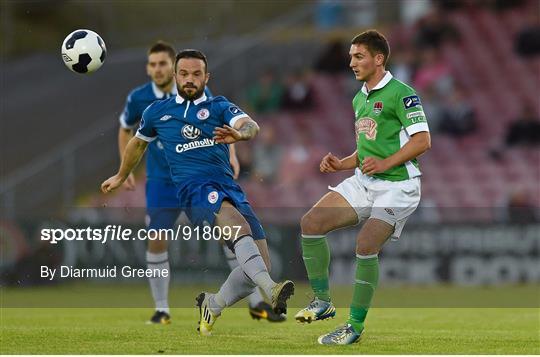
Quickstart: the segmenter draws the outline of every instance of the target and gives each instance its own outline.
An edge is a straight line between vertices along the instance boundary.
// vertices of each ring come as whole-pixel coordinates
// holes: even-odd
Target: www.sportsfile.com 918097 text
[[[96,241],[104,244],[108,241],[163,240],[190,240],[192,239],[210,241],[208,240],[237,239],[242,226],[227,226],[223,227],[217,226],[198,226],[178,225],[175,229],[171,228],[167,229],[139,229],[135,230],[118,225],[108,225],[103,228],[43,228],[40,232],[40,239],[43,241],[48,241],[52,244],[56,244],[60,241],[64,240],[69,241]]]

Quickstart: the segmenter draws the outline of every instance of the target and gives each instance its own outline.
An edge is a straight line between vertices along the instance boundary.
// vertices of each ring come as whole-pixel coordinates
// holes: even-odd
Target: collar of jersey
[[[156,98],[160,99],[164,98],[164,97],[166,93],[160,90],[158,86],[152,81],[151,83],[153,92]],[[172,86],[171,94],[177,95],[177,89],[176,84]]]
[[[206,95],[206,94],[203,93],[203,95],[197,99],[193,101],[193,104],[197,105],[207,100],[208,99]],[[179,104],[181,104],[186,100],[178,94],[177,94],[176,98],[176,102]]]
[[[371,91],[380,89],[387,85],[393,77],[393,75],[389,72],[391,71],[387,71],[385,75],[374,88],[371,89]],[[364,81],[364,83],[361,90],[365,95],[368,95],[368,92],[366,87],[366,83]]]

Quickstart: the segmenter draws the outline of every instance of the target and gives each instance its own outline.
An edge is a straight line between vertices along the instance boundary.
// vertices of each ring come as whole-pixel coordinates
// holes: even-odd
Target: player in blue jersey
[[[174,48],[165,42],[159,41],[148,49],[148,59],[146,69],[151,81],[136,88],[128,95],[124,109],[119,119],[120,127],[118,135],[119,151],[121,159],[128,141],[133,137],[133,130],[140,121],[144,109],[156,100],[166,99],[177,94],[173,68],[176,54]],[[146,165],[147,180],[146,185],[146,197],[147,217],[149,228],[173,228],[178,217],[181,212],[176,195],[176,188],[170,177],[170,171],[163,152],[163,145],[157,140],[149,144]],[[170,323],[170,315],[168,301],[168,294],[170,279],[170,274],[165,277],[161,275],[149,278],[150,287],[155,306],[155,311],[149,322],[158,323],[166,324]],[[170,271],[168,259],[168,240],[162,240],[149,240],[147,250],[146,257],[148,268]],[[253,318],[265,318],[271,321],[283,321],[284,317],[273,312],[269,304],[265,302],[258,289],[249,297],[249,312]],[[233,143],[230,147],[230,159],[235,178],[237,178],[240,168]],[[224,250],[228,263],[234,268],[235,258],[228,248],[224,246]],[[130,190],[134,189],[136,183],[132,173],[123,185]],[[208,97],[212,96],[207,87],[204,92]]]
[[[285,313],[287,301],[294,291],[294,284],[289,280],[279,283],[274,282],[269,275],[270,260],[264,231],[241,189],[234,180],[229,160],[229,144],[242,140],[251,140],[258,132],[259,126],[238,107],[222,96],[209,98],[203,93],[209,78],[206,56],[197,50],[183,50],[176,56],[175,67],[178,96],[155,102],[144,111],[137,135],[128,142],[118,173],[102,183],[102,191],[107,193],[121,186],[140,160],[149,143],[157,139],[161,142],[170,170],[172,179],[178,190],[179,206],[184,209],[193,225],[209,225],[217,229],[230,249],[235,252],[239,266],[234,269],[216,294],[202,293],[197,297],[200,315],[199,330],[201,335],[209,335],[222,310],[249,295],[259,286],[271,299],[272,307],[276,313]]]

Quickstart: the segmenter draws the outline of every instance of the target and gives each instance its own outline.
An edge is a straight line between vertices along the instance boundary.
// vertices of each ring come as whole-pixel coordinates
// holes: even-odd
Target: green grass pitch
[[[197,310],[191,301],[172,309],[173,323],[166,326],[145,324],[153,310],[147,307],[51,307],[54,300],[89,306],[99,297],[119,296],[131,305],[144,302],[148,306],[147,286],[74,285],[42,288],[2,289],[1,295],[2,307],[0,311],[0,354],[239,354],[540,354],[540,309],[536,307],[465,308],[461,307],[373,307],[368,316],[366,331],[360,343],[348,346],[331,347],[318,345],[316,340],[319,335],[329,331],[346,319],[348,308],[339,308],[336,319],[304,325],[296,324],[292,318],[283,323],[275,324],[251,319],[243,302],[238,307],[226,310],[216,323],[213,336],[204,338],[196,334]],[[460,294],[460,289],[449,287],[437,288],[418,288],[417,294],[430,296]],[[171,292],[171,301],[187,295],[194,297],[199,287],[174,287]],[[291,304],[297,306],[307,302],[307,287],[301,284]],[[351,297],[348,288],[338,289],[334,293],[344,301]],[[538,289],[526,288],[513,293],[537,297]],[[397,294],[391,289],[381,289],[380,299]],[[288,314],[293,315],[297,308],[292,306]],[[40,305],[49,307],[23,307]],[[487,298],[479,293],[479,299]],[[408,289],[409,295],[416,290]]]

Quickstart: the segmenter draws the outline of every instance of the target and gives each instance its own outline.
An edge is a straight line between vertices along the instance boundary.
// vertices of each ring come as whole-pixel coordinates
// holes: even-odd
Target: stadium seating
[[[500,14],[480,9],[470,9],[453,13],[449,18],[460,34],[461,41],[445,45],[442,50],[446,61],[450,64],[454,80],[464,89],[465,95],[474,107],[479,126],[477,132],[464,138],[457,139],[434,134],[432,150],[420,159],[423,172],[423,197],[441,208],[459,208],[455,214],[461,219],[471,213],[460,208],[483,208],[483,213],[474,216],[475,220],[489,220],[494,217],[493,208],[503,205],[509,194],[516,189],[525,189],[537,207],[540,200],[539,173],[540,153],[538,149],[514,148],[505,150],[501,159],[495,160],[488,154],[495,143],[501,143],[508,124],[521,113],[521,109],[528,103],[538,109],[538,94],[539,62],[527,63],[513,53],[513,37],[520,27],[520,17],[524,15],[515,9]],[[281,112],[259,118],[267,126],[273,126],[280,145],[286,148],[297,141],[299,132],[309,138],[309,154],[321,156],[329,151],[342,156],[354,151],[353,114],[351,104],[352,98],[347,86],[349,78],[317,74],[313,76],[312,83],[315,95],[315,108],[306,112]],[[306,170],[306,175],[300,182],[268,184],[264,182],[245,180],[242,184],[255,207],[310,207],[327,190],[327,186],[337,184],[350,173],[322,175],[315,170]],[[129,193],[119,193],[120,198],[115,199],[115,204],[121,205],[128,202]],[[132,204],[144,205],[142,196],[138,194],[136,202],[129,198]],[[291,166],[282,170],[295,170]],[[142,191],[143,183],[139,182]]]

